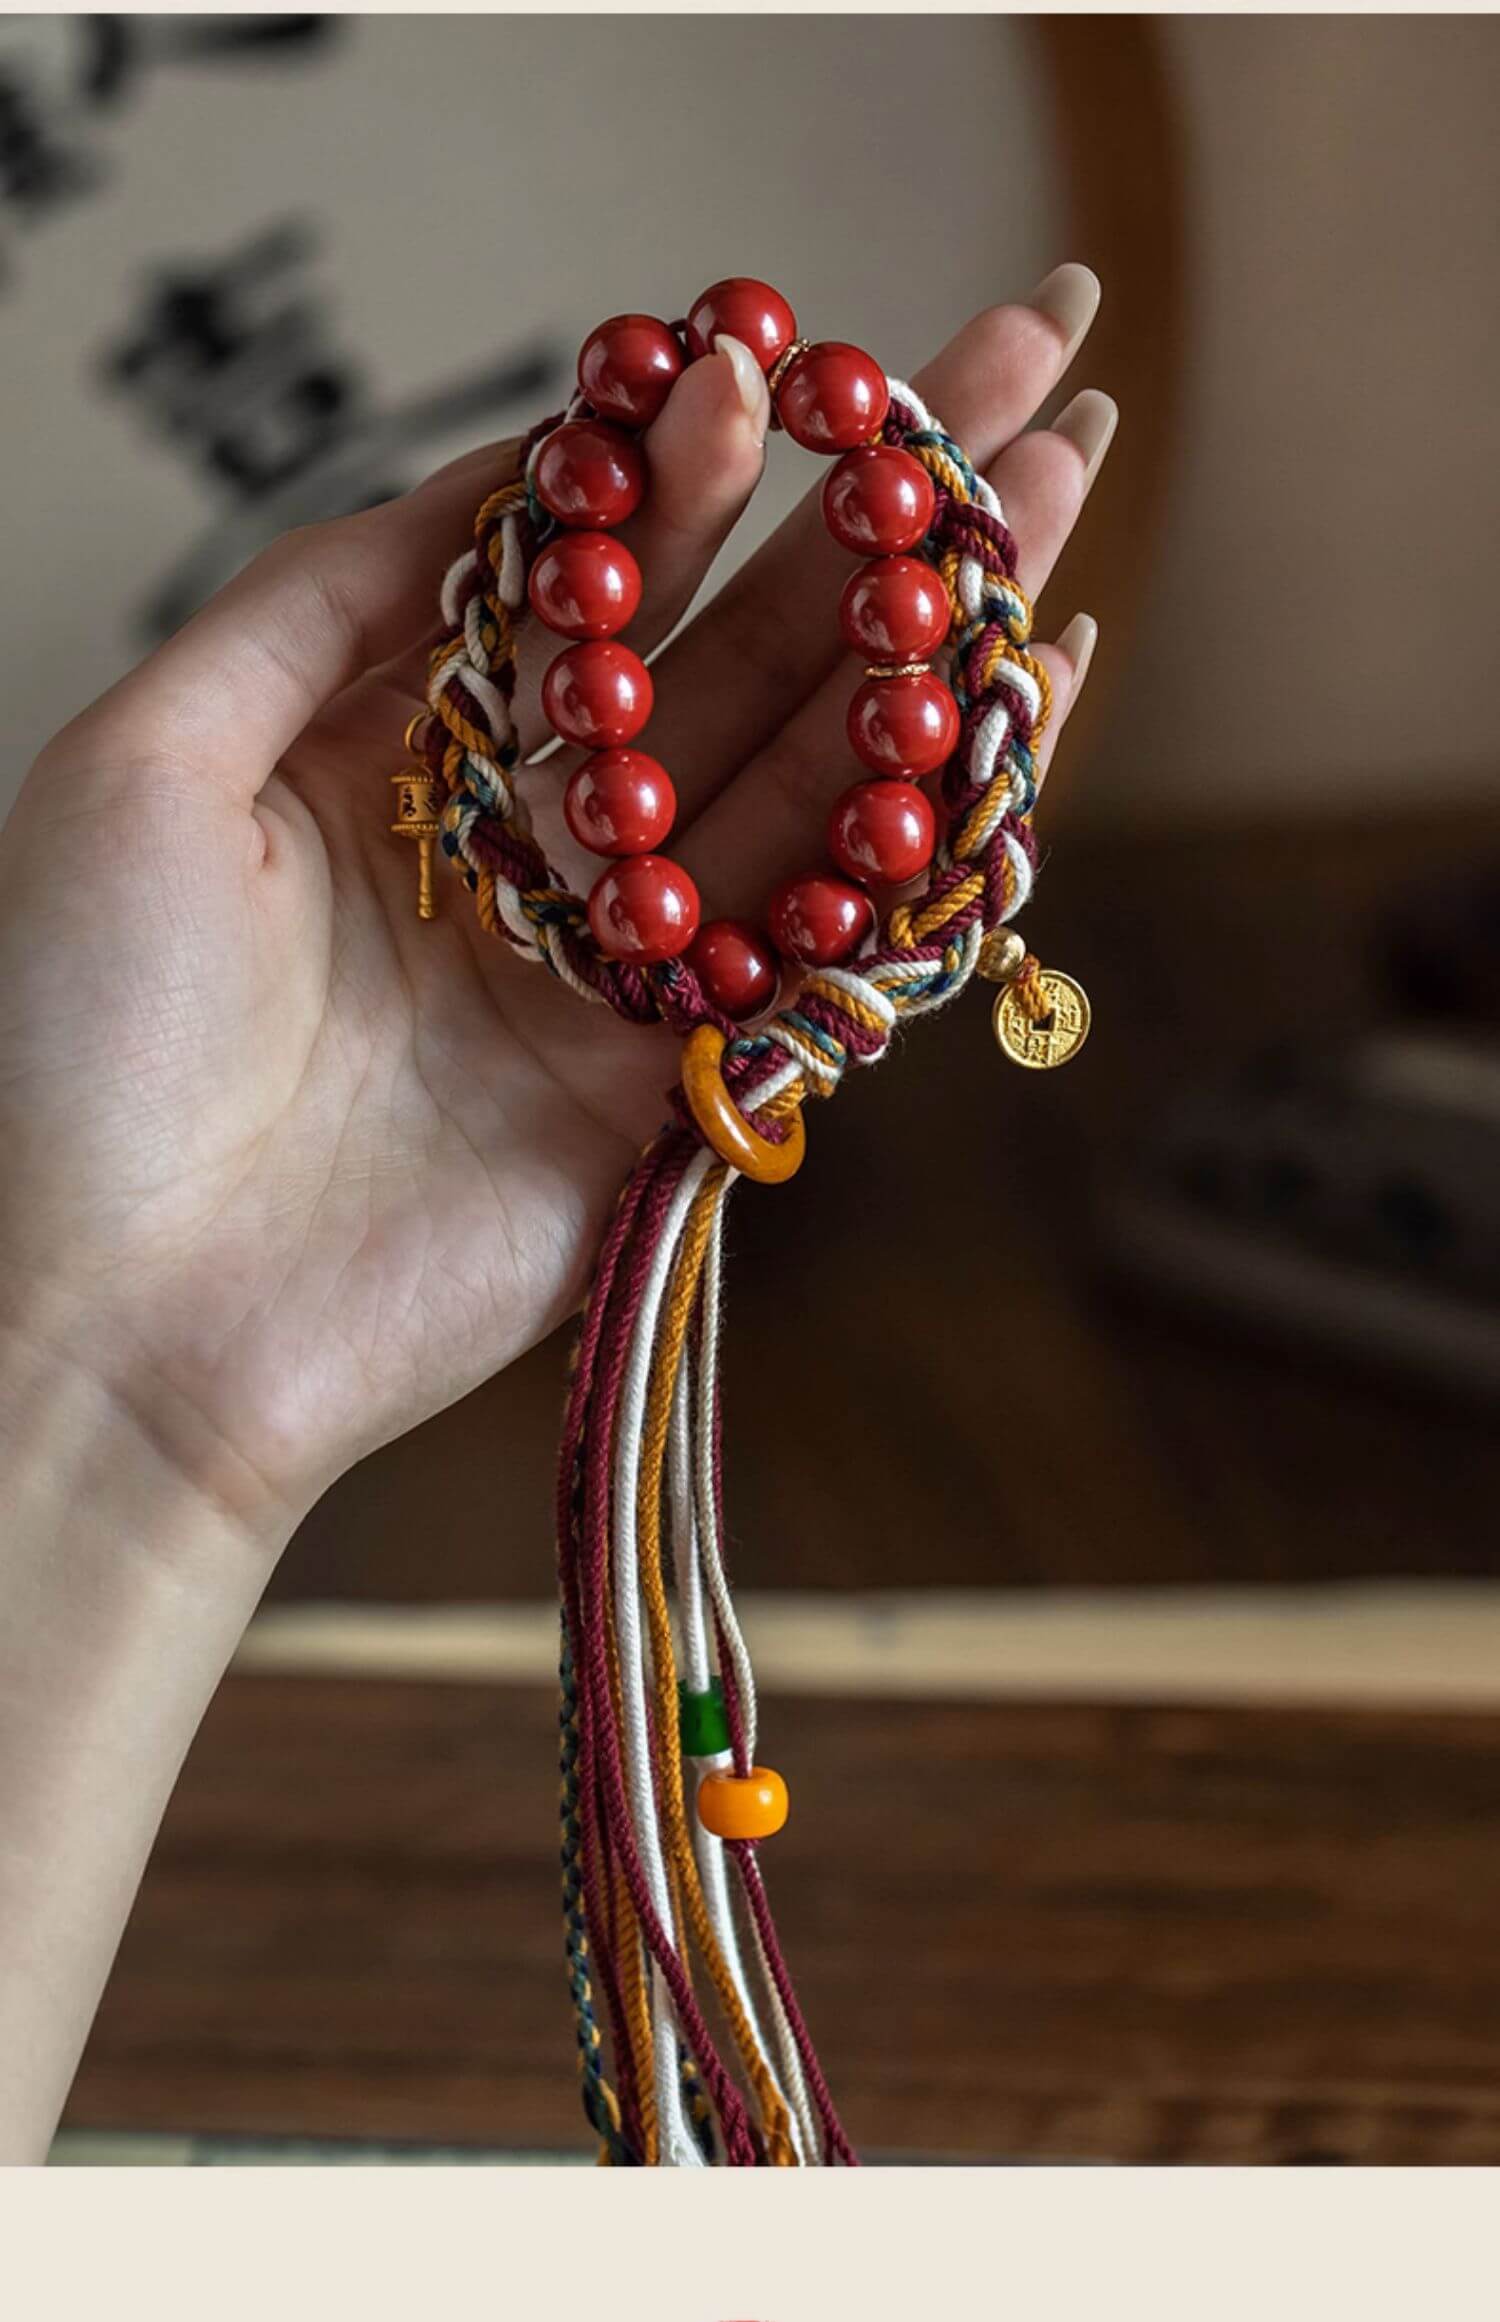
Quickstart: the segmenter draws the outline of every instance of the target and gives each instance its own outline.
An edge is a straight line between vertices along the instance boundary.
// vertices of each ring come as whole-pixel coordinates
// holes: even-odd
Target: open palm
[[[670,1036],[630,1029],[480,932],[468,895],[441,875],[438,923],[415,919],[412,861],[386,833],[402,726],[418,701],[437,583],[506,454],[495,448],[458,463],[400,502],[284,540],[46,749],[0,839],[0,1321],[107,1383],[164,1456],[246,1520],[297,1512],[351,1460],[510,1361],[576,1303],[608,1208],[676,1073]],[[714,914],[758,909],[773,881],[818,859],[828,803],[850,778],[834,603],[850,562],[824,535],[813,496],[661,656],[649,746],[671,769],[680,799],[679,850]],[[1052,430],[1021,433],[1066,366],[1092,308],[1091,277],[1064,268],[1029,306],[996,307],[973,320],[915,384],[999,490],[1034,593],[1065,541],[1114,422],[1106,397],[1081,395]],[[646,651],[672,630],[760,475],[767,413],[732,356],[690,366],[646,439],[652,488],[629,530],[648,592],[630,641]],[[548,760],[523,778],[553,860],[572,862],[555,808],[568,761]],[[548,641],[524,631],[517,705],[524,750],[546,740],[536,701]],[[1061,721],[1086,666],[1092,626],[1076,623],[1048,657]]]

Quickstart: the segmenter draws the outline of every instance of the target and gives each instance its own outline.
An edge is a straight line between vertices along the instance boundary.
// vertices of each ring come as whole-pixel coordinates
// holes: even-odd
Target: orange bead
[[[698,1818],[705,1829],[722,1840],[756,1840],[774,1835],[786,1824],[789,1808],[788,1790],[782,1777],[772,1769],[756,1766],[747,1777],[728,1772],[712,1773],[703,1777],[697,1795]]]

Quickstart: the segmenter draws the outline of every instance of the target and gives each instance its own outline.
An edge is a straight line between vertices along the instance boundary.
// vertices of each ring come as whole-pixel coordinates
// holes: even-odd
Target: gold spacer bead
[[[768,393],[772,408],[770,425],[774,429],[780,429],[781,423],[776,408],[776,399],[785,376],[794,361],[809,349],[812,342],[804,339],[794,339],[783,351],[766,375]]]
[[[1008,926],[992,929],[982,942],[978,964],[980,975],[997,984],[1010,983],[1019,973],[1027,956],[1027,943],[1016,928]]]
[[[866,665],[864,675],[867,680],[925,675],[930,673],[931,664],[926,661],[912,661],[901,664]]]

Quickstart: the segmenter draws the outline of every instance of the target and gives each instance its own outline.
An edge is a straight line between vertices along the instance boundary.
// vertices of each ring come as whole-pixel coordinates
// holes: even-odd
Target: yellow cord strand
[[[675,1272],[665,1300],[653,1362],[643,1433],[638,1510],[641,1585],[648,1616],[654,1666],[659,1792],[669,1855],[680,1899],[741,2057],[760,2112],[769,2162],[780,2167],[795,2164],[787,2110],[761,2051],[710,1919],[688,1825],[678,1724],[677,1673],[662,1558],[662,1476],[674,1393],[725,1171],[710,1171],[689,1215]]]

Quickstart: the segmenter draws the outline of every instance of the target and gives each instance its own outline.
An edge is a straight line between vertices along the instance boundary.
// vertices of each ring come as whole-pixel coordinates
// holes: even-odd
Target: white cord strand
[[[625,1366],[613,1472],[614,1590],[626,1785],[652,1905],[668,1941],[675,1926],[671,1894],[661,1840],[651,1758],[645,1635],[641,1614],[636,1516],[642,1434],[658,1314],[689,1212],[714,1156],[705,1148],[689,1163],[672,1196],[640,1302]],[[654,2080],[657,2104],[673,2166],[702,2167],[704,2160],[685,2114],[679,2066],[679,2028],[671,1996],[658,1967],[652,1966]]]
[[[708,1692],[713,1676],[713,1655],[699,1561],[699,1538],[693,1487],[694,1472],[692,1362],[685,1346],[674,1384],[668,1452],[669,1504],[681,1658],[687,1685],[696,1692]],[[687,1758],[692,1783],[686,1805],[708,1919],[757,2048],[764,2058],[776,2095],[787,2110],[790,2136],[799,2165],[821,2165],[816,2135],[808,2146],[794,2088],[790,2098],[775,2068],[752,1981],[747,1973],[729,1887],[723,1843],[699,1821],[694,1804],[697,1786],[706,1772],[727,1770],[733,1763],[729,1752]],[[775,2054],[781,2053],[780,2027]]]
[[[736,1863],[735,1895],[740,1905],[735,1917],[743,1927],[745,1947],[755,1964],[755,1978],[775,2030],[776,2056],[782,2080],[791,2095],[792,2110],[800,2128],[799,2144],[806,2157],[804,2166],[824,2167],[821,2127],[806,2084],[800,2052],[764,1949],[759,1928],[745,1895],[742,1872]]]
[[[757,1739],[757,1703],[753,1668],[736,1613],[722,1561],[714,1470],[714,1440],[722,1269],[723,1196],[734,1181],[733,1173],[727,1174],[706,1247],[703,1272],[703,1333],[699,1369],[696,1381],[697,1420],[695,1435],[699,1551],[704,1580],[733,1669],[747,1751],[753,1764]]]
[[[672,1549],[684,1680],[695,1693],[708,1691],[713,1671],[698,1558],[698,1531],[693,1484],[691,1358],[685,1346],[674,1383],[668,1450],[668,1490]]]

